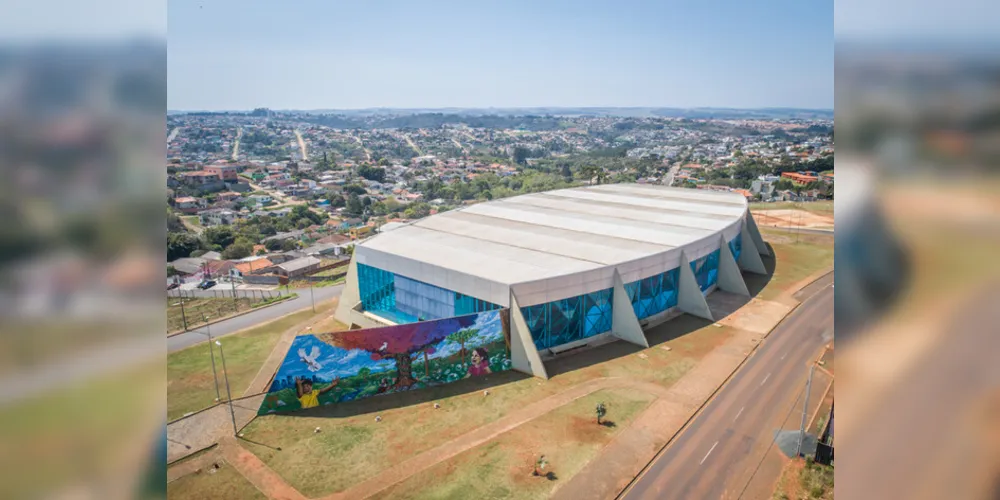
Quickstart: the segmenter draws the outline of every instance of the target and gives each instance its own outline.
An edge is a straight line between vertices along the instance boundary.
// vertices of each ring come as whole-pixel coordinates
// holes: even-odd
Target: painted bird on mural
[[[320,354],[320,350],[317,346],[313,346],[311,352],[307,356],[305,349],[300,348],[298,351],[299,358],[308,365],[309,371],[314,372],[318,371],[323,367],[317,360]]]

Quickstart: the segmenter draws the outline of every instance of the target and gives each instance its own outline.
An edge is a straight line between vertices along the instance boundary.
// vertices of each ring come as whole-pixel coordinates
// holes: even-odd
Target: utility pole
[[[180,305],[182,313],[182,315],[183,327],[184,331],[188,331],[188,326],[186,320],[186,316],[184,306],[184,300],[183,295],[181,295],[179,305]],[[174,304],[175,306],[179,304],[177,304]]]
[[[210,325],[206,319],[203,314],[203,318],[206,322],[206,330],[209,341],[211,361],[213,373],[213,377],[215,382],[215,388],[217,396],[215,400],[217,402],[221,400],[219,385],[216,366],[214,360],[214,349],[212,346],[212,337],[210,331]]]
[[[797,447],[796,456],[797,457],[801,455],[802,447],[806,431],[809,398],[812,380],[815,368],[815,364],[811,364],[809,375],[807,382],[806,391],[804,397],[804,402],[802,419],[800,429],[800,433]]]
[[[228,377],[222,345],[217,339],[215,342],[215,344],[220,347],[220,355],[222,359],[224,375],[226,383],[227,392],[227,396],[229,404],[233,426],[234,436],[238,436],[237,424],[236,426],[235,416]]]
[[[313,286],[311,281],[310,284],[310,293],[312,304],[312,310],[314,314],[316,312],[315,307],[315,303],[313,291]]]

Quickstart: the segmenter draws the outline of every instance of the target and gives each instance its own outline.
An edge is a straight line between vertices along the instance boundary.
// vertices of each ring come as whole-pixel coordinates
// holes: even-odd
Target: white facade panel
[[[356,262],[507,307],[512,289],[523,307],[612,288],[616,268],[625,284],[681,267],[682,251],[693,261],[719,248],[720,235],[727,242],[741,233],[748,205],[741,195],[652,186],[618,184],[571,189],[522,196],[469,206],[434,216],[376,236],[355,247]]]

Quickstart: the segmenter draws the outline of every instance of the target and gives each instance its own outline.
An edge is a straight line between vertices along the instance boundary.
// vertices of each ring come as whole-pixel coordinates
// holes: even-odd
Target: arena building
[[[353,328],[367,328],[449,317],[509,307],[513,368],[546,378],[543,359],[567,349],[613,337],[648,346],[643,330],[682,312],[712,319],[705,297],[715,289],[749,295],[740,271],[766,273],[760,255],[769,253],[750,214],[746,199],[740,194],[634,184],[615,184],[556,190],[481,203],[434,215],[376,236],[356,246],[335,318]],[[744,251],[746,241],[752,251]]]

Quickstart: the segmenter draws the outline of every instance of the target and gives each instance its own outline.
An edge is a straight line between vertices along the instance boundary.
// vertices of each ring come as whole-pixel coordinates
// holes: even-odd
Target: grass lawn
[[[670,340],[671,352],[656,348],[642,351],[647,358],[640,358],[636,349],[621,341],[549,363],[551,379],[544,382],[513,371],[465,380],[419,391],[381,396],[304,411],[291,416],[270,415],[257,418],[243,431],[247,439],[267,445],[259,446],[247,442],[243,445],[256,454],[271,468],[307,496],[319,496],[343,490],[411,457],[496,420],[513,411],[585,381],[601,377],[629,377],[670,386],[696,365],[697,361],[732,335],[732,329],[707,327]],[[608,417],[616,422],[619,417],[611,409]],[[382,415],[383,421],[375,422],[374,415]],[[440,403],[441,409],[433,409],[433,402]],[[483,389],[490,389],[489,397],[482,394]],[[667,323],[666,328],[680,328]],[[316,426],[323,432],[314,433]]]
[[[199,216],[195,215],[190,216],[181,216],[181,219],[188,224],[195,227],[201,228],[203,227]]]
[[[455,499],[477,498],[506,499],[548,498],[555,487],[575,475],[610,441],[650,404],[654,396],[633,390],[609,389],[595,392],[450,459],[414,476],[374,497],[389,499],[420,499],[424,498]],[[552,478],[532,476],[534,464],[539,455],[545,455],[548,464],[541,474],[552,473]],[[594,407],[600,402],[605,403],[608,412],[604,419],[615,426],[597,425]]]
[[[822,200],[811,202],[782,202],[764,203],[758,202],[754,203],[750,203],[750,208],[751,212],[759,210],[793,209],[797,209],[822,215],[831,216],[834,214],[834,200]]]
[[[786,464],[772,497],[773,500],[808,500],[813,499],[830,500],[834,499],[834,468],[802,460],[794,460]]]
[[[209,498],[219,500],[266,499],[267,497],[255,487],[228,463],[222,463],[220,469],[211,472],[211,468],[198,473],[189,474],[167,484],[167,500],[189,500]]]
[[[834,236],[801,233],[797,234],[760,228],[766,242],[770,243],[776,257],[775,271],[770,281],[757,297],[764,300],[772,300],[780,295],[793,285],[813,274],[823,269],[832,268],[834,261]]]
[[[167,403],[168,419],[173,420],[188,412],[200,410],[214,404],[215,393],[208,342],[182,350],[167,355]],[[234,397],[243,393],[252,381],[284,331],[315,316],[310,309],[292,314],[249,330],[223,338],[228,375]],[[329,314],[332,304],[317,306],[318,315]],[[222,386],[221,360],[215,348],[216,364]],[[220,389],[224,396],[224,384]]]

